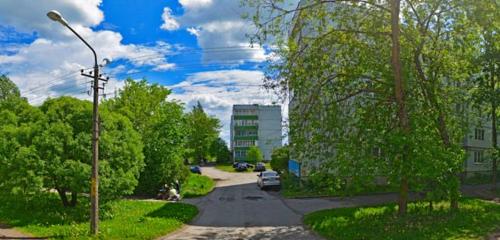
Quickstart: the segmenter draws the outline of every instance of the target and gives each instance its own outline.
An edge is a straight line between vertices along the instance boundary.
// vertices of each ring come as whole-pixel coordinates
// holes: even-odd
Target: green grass
[[[27,202],[1,194],[0,199],[0,222],[6,223],[23,232],[29,233],[35,236],[60,239],[94,239],[89,236],[89,207],[87,198],[81,198],[78,206],[74,208],[63,208],[56,194],[46,194]],[[152,202],[136,200],[118,200],[108,204],[101,212],[100,230],[99,239],[153,239],[167,234],[179,228],[197,215],[198,211],[193,205],[178,203]]]
[[[233,168],[232,163],[228,163],[226,164],[217,164],[215,167],[215,168],[223,171],[230,172],[235,173],[233,172],[238,172]],[[271,167],[269,162],[266,162],[265,164],[266,170],[271,170]],[[247,172],[253,171],[253,168],[251,168],[246,171]]]
[[[195,174],[190,174],[185,183],[182,185],[181,190],[181,195],[186,198],[197,197],[206,195],[211,192],[214,188],[215,186],[215,182],[210,178],[206,176]]]
[[[306,215],[304,221],[310,228],[328,239],[437,239],[482,239],[490,233],[500,230],[500,205],[476,199],[463,199],[460,203],[460,211],[451,213],[448,208],[449,203],[443,202],[435,205],[434,211],[429,212],[426,203],[413,203],[409,205],[409,213],[404,217],[398,218],[396,214],[397,209],[396,205],[383,205],[371,207],[337,209],[323,210]]]
[[[231,163],[227,163],[229,164],[218,164],[214,167],[217,169],[228,172],[236,172]]]

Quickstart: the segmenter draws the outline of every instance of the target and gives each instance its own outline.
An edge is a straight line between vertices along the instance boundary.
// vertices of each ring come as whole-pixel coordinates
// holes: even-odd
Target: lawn
[[[228,163],[226,164],[218,164],[214,167],[217,169],[228,172],[238,172],[233,168],[232,163]],[[265,164],[266,170],[272,170],[272,169],[269,162],[266,162]],[[251,168],[246,171],[248,172],[253,171],[253,168]]]
[[[482,239],[490,233],[500,230],[500,204],[497,204],[476,199],[463,199],[460,203],[460,210],[456,212],[450,212],[448,207],[449,203],[444,202],[436,204],[433,212],[428,211],[428,205],[423,203],[413,203],[409,205],[409,214],[399,219],[396,214],[397,208],[394,204],[357,208],[330,209],[311,213],[305,216],[304,221],[306,225],[328,239],[451,239]]]
[[[185,183],[182,185],[181,190],[181,195],[185,198],[187,198],[203,196],[209,193],[213,190],[215,186],[215,182],[210,178],[206,176],[195,174],[190,174]]]
[[[6,223],[22,231],[38,237],[65,239],[93,239],[88,236],[89,229],[89,210],[87,198],[81,198],[78,206],[74,208],[63,208],[56,194],[46,194],[29,202],[23,201],[7,195],[0,196],[0,222]],[[100,232],[99,239],[153,239],[167,234],[181,227],[197,215],[198,211],[193,205],[178,203],[153,202],[137,200],[118,200],[109,204],[101,212]]]

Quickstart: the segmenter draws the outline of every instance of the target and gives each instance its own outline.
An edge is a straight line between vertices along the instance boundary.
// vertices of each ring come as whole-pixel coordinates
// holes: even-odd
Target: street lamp
[[[62,16],[58,11],[53,10],[47,13],[47,15],[51,20],[58,22],[73,32],[92,52],[94,56],[93,95],[93,117],[92,140],[92,166],[91,187],[90,191],[91,205],[91,226],[91,235],[97,235],[98,233],[98,187],[98,156],[99,128],[98,120],[99,118],[98,112],[99,82],[99,67],[97,61],[97,56],[95,50],[74,30]]]

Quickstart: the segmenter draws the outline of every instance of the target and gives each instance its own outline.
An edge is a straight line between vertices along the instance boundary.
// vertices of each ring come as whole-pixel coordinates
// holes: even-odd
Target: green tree
[[[271,157],[271,161],[270,164],[273,170],[283,172],[288,170],[288,162],[290,158],[289,150],[288,146],[284,146],[282,147],[273,149]]]
[[[187,145],[186,145],[189,150],[187,156],[199,163],[204,161],[208,159],[210,155],[210,148],[212,144],[218,137],[221,126],[220,121],[216,118],[209,116],[204,110],[200,102],[199,101],[195,107],[194,105],[192,111],[188,113],[186,117],[189,131],[187,138]]]
[[[217,163],[226,163],[230,162],[231,158],[231,153],[226,143],[223,139],[219,137],[214,141],[212,143],[210,147],[210,155],[215,158]]]
[[[40,159],[36,150],[32,145],[33,138],[41,132],[45,118],[42,112],[38,109],[29,105],[27,101],[19,97],[9,97],[4,99],[0,100],[0,113],[2,117],[0,120],[0,190],[13,194],[19,194],[28,198],[35,195],[43,190],[43,184],[45,169],[45,162]]]
[[[476,57],[474,62],[477,67],[474,72],[478,75],[471,79],[473,87],[471,90],[474,108],[478,109],[482,112],[487,112],[488,117],[491,122],[491,142],[492,178],[493,189],[497,189],[497,184],[498,160],[500,156],[500,150],[498,147],[498,120],[500,113],[498,106],[500,99],[500,82],[497,77],[500,76],[500,39],[498,31],[500,27],[500,17],[498,13],[500,10],[500,5],[492,1],[479,1],[471,5],[468,9],[473,22],[479,30],[479,36],[481,40],[478,44],[479,53]],[[485,119],[480,119],[482,124]]]
[[[19,98],[20,96],[20,92],[18,88],[7,76],[3,75],[1,75],[0,78],[0,100],[4,100],[7,98],[11,97],[15,97]]]
[[[42,132],[33,139],[33,145],[37,150],[38,155],[44,162],[44,187],[57,190],[64,206],[76,206],[78,193],[88,192],[90,188],[91,152],[91,136],[92,106],[91,102],[79,100],[71,97],[61,97],[47,100],[40,108],[45,114],[47,121]],[[138,181],[139,173],[143,165],[142,143],[139,136],[128,119],[124,116],[106,111],[101,111],[100,117],[101,129],[99,150],[100,154],[99,162],[100,190],[100,196],[104,201],[132,193]],[[71,199],[67,199],[67,193],[71,193]]]
[[[258,147],[254,146],[252,146],[248,149],[247,153],[246,158],[248,162],[253,163],[261,162],[263,159],[263,155],[261,151]]]
[[[308,160],[324,159],[318,171],[335,172],[338,177],[349,179],[352,187],[361,187],[371,183],[377,175],[387,176],[390,182],[400,182],[399,213],[405,214],[410,186],[416,191],[427,189],[434,196],[446,197],[454,208],[458,207],[459,185],[457,175],[460,171],[464,157],[461,142],[468,124],[461,113],[455,111],[455,106],[467,101],[467,92],[463,89],[465,82],[470,76],[471,58],[474,54],[474,43],[477,39],[476,28],[469,28],[466,1],[456,0],[407,1],[403,4],[398,0],[376,1],[323,1],[317,0],[303,1],[297,6],[287,6],[285,2],[277,0],[254,0],[245,2],[256,9],[256,13],[252,18],[259,30],[253,39],[277,47],[275,52],[280,58],[273,58],[267,68],[265,85],[281,92],[286,100],[287,93],[294,92],[290,112],[290,129],[291,147],[307,165]]]
[[[170,183],[176,180],[182,181],[186,177],[188,172],[187,167],[183,165],[182,157],[184,153],[184,149],[185,139],[187,134],[186,121],[183,115],[183,107],[179,103],[172,101],[167,101],[166,97],[170,94],[169,90],[157,84],[148,84],[146,80],[138,81],[128,79],[124,87],[116,98],[109,100],[102,105],[110,111],[118,112],[127,116],[134,125],[134,127],[141,135],[144,145],[145,166],[140,175],[139,184],[135,193],[153,195],[165,184]]]

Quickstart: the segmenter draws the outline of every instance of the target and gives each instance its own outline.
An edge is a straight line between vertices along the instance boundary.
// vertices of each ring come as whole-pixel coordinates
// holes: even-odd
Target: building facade
[[[491,171],[492,167],[492,159],[491,152],[493,145],[492,134],[493,134],[491,121],[488,121],[478,126],[472,126],[469,128],[470,130],[464,137],[464,148],[466,152],[466,160],[464,163],[464,169],[466,176],[474,176],[475,174],[479,174]],[[500,132],[497,132],[497,139],[500,138]],[[500,142],[496,145],[500,147]]]
[[[230,144],[233,154],[233,159],[236,161],[247,161],[247,151],[252,146],[257,146],[263,154],[264,161],[270,161],[273,149],[282,146],[282,124],[281,107],[278,105],[255,105],[233,105],[230,129]]]

